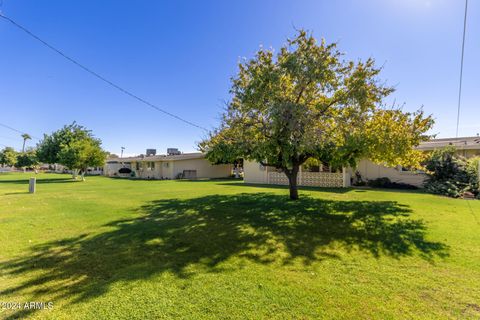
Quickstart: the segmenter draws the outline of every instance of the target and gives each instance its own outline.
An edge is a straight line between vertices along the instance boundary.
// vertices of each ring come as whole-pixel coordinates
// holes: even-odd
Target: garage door
[[[183,178],[186,179],[196,179],[197,177],[197,171],[195,170],[184,170],[183,173]]]

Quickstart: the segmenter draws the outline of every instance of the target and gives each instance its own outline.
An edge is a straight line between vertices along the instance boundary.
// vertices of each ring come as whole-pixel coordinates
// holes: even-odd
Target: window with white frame
[[[154,170],[155,168],[155,162],[148,162],[146,163],[147,165],[147,169],[150,170]]]

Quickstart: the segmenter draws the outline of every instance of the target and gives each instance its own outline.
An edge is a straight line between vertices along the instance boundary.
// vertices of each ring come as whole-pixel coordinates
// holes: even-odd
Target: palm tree
[[[27,140],[31,140],[31,136],[29,134],[25,133],[21,135],[23,139],[23,143],[22,152],[23,154],[25,150],[25,144]]]

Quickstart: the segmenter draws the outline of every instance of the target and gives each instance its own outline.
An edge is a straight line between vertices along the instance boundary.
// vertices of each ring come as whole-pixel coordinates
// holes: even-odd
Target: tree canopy
[[[39,163],[36,153],[36,149],[30,148],[25,151],[18,154],[16,164],[15,166],[19,168],[31,168],[36,167]]]
[[[17,157],[18,153],[11,147],[5,147],[4,149],[0,151],[0,164],[8,166],[15,166],[15,165],[17,161]]]
[[[301,30],[294,39],[289,39],[276,55],[273,50],[260,49],[253,58],[240,63],[238,74],[232,79],[231,98],[223,115],[221,125],[199,144],[200,149],[207,152],[207,158],[214,162],[226,162],[240,157],[280,169],[287,175],[290,185],[290,198],[298,198],[296,179],[300,166],[311,157],[334,166],[354,166],[362,158],[368,158],[378,163],[390,165],[418,166],[423,156],[412,147],[429,138],[425,133],[433,124],[432,117],[424,115],[423,111],[405,112],[398,108],[384,108],[383,99],[395,90],[377,79],[381,69],[376,67],[373,58],[362,61],[346,61],[335,43],[328,44],[323,40],[319,42],[310,34]]]
[[[106,152],[102,150],[100,140],[94,137],[90,130],[75,123],[72,123],[55,132],[50,135],[45,134],[43,140],[38,144],[37,154],[38,158],[41,162],[53,164],[56,163],[61,164],[72,170],[75,178],[77,172],[80,171],[83,179],[85,173],[88,167],[100,166],[104,164],[106,156]]]

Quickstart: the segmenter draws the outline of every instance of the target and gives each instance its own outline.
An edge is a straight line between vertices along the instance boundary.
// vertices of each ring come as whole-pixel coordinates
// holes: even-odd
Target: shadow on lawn
[[[49,178],[45,179],[39,178],[36,181],[37,184],[59,183],[69,183],[78,182],[78,180],[74,180],[70,177],[71,178]],[[24,184],[28,185],[29,184],[29,180],[28,178],[26,179],[6,180],[0,180],[0,185],[3,184]]]
[[[240,260],[245,259],[261,264],[311,263],[325,259],[339,258],[331,247],[340,246],[348,251],[355,250],[363,251],[375,257],[386,256],[398,258],[405,256],[418,255],[427,260],[447,255],[447,247],[442,243],[425,240],[426,227],[421,221],[411,219],[409,207],[394,202],[377,201],[335,201],[304,197],[296,202],[289,201],[285,196],[263,193],[255,194],[215,195],[183,200],[175,199],[156,200],[138,209],[140,215],[130,219],[115,221],[107,225],[112,230],[100,234],[79,236],[36,246],[24,257],[2,263],[0,270],[4,275],[29,279],[20,285],[4,289],[0,295],[26,294],[34,296],[29,300],[44,300],[45,293],[57,299],[67,296],[78,302],[103,295],[114,282],[145,279],[162,272],[169,272],[179,277],[189,277],[198,272],[222,272],[222,262],[232,257],[240,257],[228,268],[242,268]],[[25,310],[10,317],[25,316],[34,311]]]

